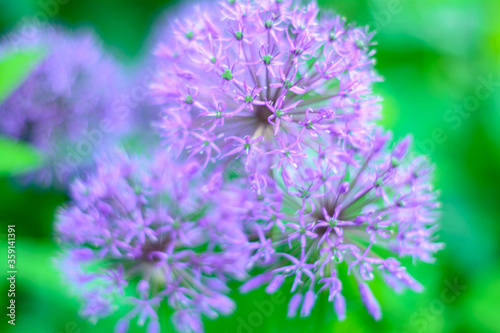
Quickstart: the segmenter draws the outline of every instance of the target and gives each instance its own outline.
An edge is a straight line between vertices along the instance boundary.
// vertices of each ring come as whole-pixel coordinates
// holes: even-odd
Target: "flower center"
[[[362,50],[366,48],[366,46],[364,42],[360,40],[356,40],[356,47],[360,50]]]
[[[170,237],[167,235],[163,237],[161,237],[155,242],[150,241],[149,238],[146,238],[146,242],[142,247],[142,260],[149,262],[154,261],[152,262],[156,262],[160,260],[157,258],[151,258],[150,255],[151,252],[165,252],[166,248],[170,242],[171,241]]]
[[[184,101],[186,104],[193,104],[193,99],[191,95],[187,95]]]
[[[270,125],[268,121],[268,118],[273,115],[273,114],[266,105],[259,105],[254,108],[254,109],[257,115],[258,121],[263,124],[267,124]]]
[[[221,77],[228,81],[229,81],[233,79],[233,77],[232,73],[230,69],[226,69],[222,74]]]

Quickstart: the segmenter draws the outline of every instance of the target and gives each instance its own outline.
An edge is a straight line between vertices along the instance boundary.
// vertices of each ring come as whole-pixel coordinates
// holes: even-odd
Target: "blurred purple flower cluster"
[[[288,317],[311,315],[319,293],[326,293],[340,321],[346,317],[346,303],[356,301],[344,296],[343,279],[348,275],[357,282],[361,302],[376,321],[383,313],[368,283],[378,276],[397,292],[407,288],[418,292],[424,289],[399,261],[404,258],[431,263],[443,244],[437,241],[439,210],[438,192],[432,188],[432,166],[425,157],[411,154],[409,136],[393,144],[391,136],[375,123],[380,116],[380,99],[371,89],[380,78],[374,70],[372,31],[346,24],[344,18],[319,10],[314,1],[305,7],[292,0],[233,0],[212,4],[190,5],[162,31],[155,52],[155,75],[150,87],[151,109],[161,108],[161,117],[154,124],[166,147],[143,147],[137,156],[119,149],[97,154],[94,168],[78,176],[71,186],[71,202],[58,212],[55,235],[64,250],[57,263],[84,303],[80,314],[94,322],[113,313],[117,306],[132,306],[129,313],[118,321],[115,332],[126,332],[134,317],[151,332],[160,332],[160,307],[165,304],[173,310],[172,321],[180,332],[203,332],[202,318],[232,314],[236,303],[228,296],[230,280],[243,281],[240,293],[263,287],[268,294],[283,288],[289,289]],[[72,135],[112,112],[108,102],[115,96],[114,65],[103,58],[89,39],[75,40],[46,31],[46,40],[57,40],[53,51],[1,108],[2,130],[45,149],[56,134],[58,140],[72,140]],[[142,146],[162,146],[154,141]],[[148,135],[143,128],[135,133]]]
[[[126,126],[128,115],[119,109],[118,98],[122,88],[123,75],[121,67],[113,58],[104,52],[99,42],[92,33],[85,31],[71,33],[61,28],[49,26],[45,27],[31,26],[26,32],[15,31],[12,38],[5,40],[0,47],[0,58],[23,52],[37,52],[41,54],[41,60],[36,64],[34,69],[15,91],[0,106],[0,134],[27,142],[33,145],[43,153],[45,160],[45,167],[36,172],[35,181],[41,184],[48,185],[55,182],[64,183],[70,175],[75,174],[77,169],[83,162],[91,160],[91,156],[98,148],[95,140],[99,140],[98,144],[104,144],[104,138],[108,141]]]

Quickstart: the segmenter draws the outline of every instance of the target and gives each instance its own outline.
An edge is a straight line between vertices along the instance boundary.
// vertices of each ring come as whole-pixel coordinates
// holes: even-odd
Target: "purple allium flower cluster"
[[[51,184],[56,177],[62,183],[84,160],[91,160],[91,155],[97,147],[125,125],[127,117],[115,104],[115,100],[120,90],[122,70],[116,61],[104,52],[100,44],[92,33],[81,31],[70,33],[61,28],[48,26],[43,28],[31,27],[29,35],[13,32],[14,38],[4,41],[0,47],[0,58],[18,52],[38,51],[42,53],[42,58],[26,79],[0,106],[0,134],[31,143],[42,152],[46,160],[46,167],[38,172],[36,176],[38,183]]]
[[[249,263],[250,268],[256,265],[265,266],[265,271],[245,283],[240,289],[245,292],[265,284],[267,293],[274,293],[287,279],[293,281],[291,291],[294,295],[289,302],[288,315],[294,317],[300,309],[300,316],[309,316],[314,305],[317,293],[326,291],[340,320],[346,317],[346,312],[340,276],[344,274],[344,267],[357,281],[362,301],[372,316],[377,320],[381,318],[381,310],[367,283],[376,276],[382,277],[388,285],[398,292],[406,288],[421,292],[423,287],[414,279],[391,253],[399,257],[411,256],[414,261],[433,262],[433,256],[444,244],[436,242],[438,208],[437,193],[430,184],[432,168],[424,157],[407,156],[410,138],[406,138],[390,149],[387,145],[390,135],[375,131],[369,148],[361,149],[332,146],[327,150],[310,153],[311,159],[296,168],[288,166],[288,175],[284,180],[268,177],[266,190],[254,195],[253,217],[249,220],[256,236],[254,243],[254,252]]]
[[[155,51],[162,70],[159,75],[162,80],[151,85],[152,93],[156,101],[163,106],[163,118],[159,123],[160,131],[169,147],[176,152],[187,151],[190,157],[198,157],[205,167],[210,161],[234,159],[244,155],[244,162],[252,179],[258,182],[262,176],[259,169],[261,163],[275,162],[287,150],[287,163],[297,164],[306,156],[298,152],[303,147],[313,146],[317,149],[325,149],[333,144],[346,143],[361,147],[370,139],[368,133],[379,113],[378,97],[372,94],[372,84],[380,79],[373,70],[372,32],[346,24],[342,17],[320,12],[313,1],[305,8],[290,1],[223,1],[214,6],[204,4],[170,24],[168,32]]]
[[[173,309],[172,322],[182,333],[203,331],[202,316],[213,318],[231,313],[236,305],[227,295],[229,280],[246,280],[239,290],[245,292],[263,286],[268,294],[288,285],[292,294],[288,307],[288,316],[309,316],[320,293],[326,292],[340,321],[346,317],[346,299],[342,281],[348,274],[357,282],[361,301],[376,321],[383,315],[369,284],[377,275],[398,293],[407,288],[419,292],[424,287],[405,270],[401,257],[431,263],[443,244],[437,241],[439,209],[438,192],[431,186],[433,168],[425,158],[410,153],[410,137],[391,145],[391,135],[377,126],[381,99],[372,92],[372,85],[380,79],[374,70],[372,31],[346,24],[343,18],[319,11],[314,1],[304,7],[291,0],[233,0],[220,2],[215,6],[201,4],[172,22],[155,51],[158,71],[152,75],[151,100],[162,108],[162,116],[156,125],[168,149],[156,149],[152,157],[132,157],[119,151],[98,158],[94,173],[76,179],[71,188],[72,203],[58,213],[57,234],[65,250],[59,265],[85,302],[81,314],[93,321],[109,315],[131,294],[132,311],[117,323],[116,332],[126,332],[133,317],[152,332],[159,332],[158,308],[165,303]]]
[[[140,157],[130,157],[120,150],[97,159],[95,173],[75,181],[71,188],[72,203],[59,212],[56,226],[57,236],[65,248],[65,256],[59,259],[59,266],[85,302],[80,314],[95,321],[112,313],[115,305],[123,303],[125,295],[134,294],[128,300],[133,306],[132,311],[118,322],[116,332],[126,332],[131,319],[138,316],[138,324],[143,325],[148,321],[148,332],[159,332],[157,309],[164,300],[174,311],[172,322],[182,332],[199,332],[203,330],[201,314],[211,318],[232,313],[236,304],[224,294],[228,291],[227,280],[245,278],[245,267],[249,253],[246,238],[241,223],[243,219],[240,212],[232,205],[231,193],[222,187],[221,174],[217,173],[205,183],[199,174],[200,165],[195,162],[182,163],[173,161],[163,152],[156,153],[151,159]]]

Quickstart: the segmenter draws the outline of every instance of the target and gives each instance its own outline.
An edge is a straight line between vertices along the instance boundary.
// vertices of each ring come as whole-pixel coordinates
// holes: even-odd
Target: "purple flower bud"
[[[403,274],[401,277],[401,281],[407,286],[416,292],[422,292],[424,288],[423,285],[413,278],[413,277],[408,274]]]
[[[346,317],[346,302],[344,296],[343,297],[340,293],[335,297],[334,304],[334,310],[338,317],[339,321],[344,321]]]
[[[158,321],[156,320],[151,320],[148,325],[147,328],[147,333],[160,333],[160,325]]]
[[[271,280],[272,276],[271,274],[260,274],[250,279],[243,284],[238,290],[242,293],[247,293],[253,290],[258,288],[265,283]]]
[[[308,290],[305,294],[304,300],[301,309],[300,317],[308,317],[311,313],[313,307],[315,303],[315,299],[316,295],[315,294],[312,290]]]
[[[412,137],[411,136],[407,136],[395,146],[393,150],[392,155],[394,157],[398,160],[402,159],[405,156],[412,141]]]
[[[140,294],[144,294],[148,292],[150,287],[149,284],[149,282],[145,280],[141,280],[138,284],[137,286],[137,290]]]
[[[339,189],[339,193],[345,193],[349,191],[349,182],[344,182],[340,184]]]
[[[175,312],[172,316],[172,321],[177,329],[181,332],[202,332],[204,331],[202,322],[200,317],[198,313],[194,311],[184,310],[180,310]]]
[[[293,295],[288,304],[288,308],[287,315],[289,318],[293,318],[296,317],[298,310],[299,307],[302,301],[302,294],[297,293]]]
[[[114,329],[114,333],[127,333],[129,330],[130,322],[128,319],[124,318],[123,318],[119,320],[118,320],[117,324],[116,324]]]
[[[275,275],[271,281],[266,288],[265,291],[270,294],[274,293],[275,291],[281,287],[285,279],[283,275],[279,274],[280,275]]]
[[[359,289],[362,301],[366,307],[370,315],[377,321],[381,319],[382,315],[379,303],[378,302],[375,298],[371,290],[366,283],[359,283]]]

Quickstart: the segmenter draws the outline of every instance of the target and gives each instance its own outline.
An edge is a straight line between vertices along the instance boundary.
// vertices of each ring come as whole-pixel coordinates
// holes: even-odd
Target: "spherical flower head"
[[[379,113],[378,98],[372,92],[372,84],[380,78],[373,71],[372,33],[363,28],[347,25],[341,17],[319,11],[314,1],[304,7],[289,1],[256,0],[252,1],[222,1],[215,5],[200,5],[171,20],[167,31],[155,51],[161,70],[151,90],[156,101],[164,106],[163,117],[158,126],[170,148],[178,152],[187,151],[190,157],[200,159],[203,166],[218,159],[242,160],[254,179],[260,172],[249,166],[255,161],[276,161],[285,147],[293,146],[296,152],[293,157],[300,161],[308,156],[300,153],[303,147],[325,148],[332,143],[345,142],[359,146],[365,145],[368,138],[366,133]]]
[[[11,38],[4,41],[0,47],[0,58],[12,56],[18,53],[38,51],[41,55],[33,70],[17,89],[0,105],[0,134],[30,143],[41,151],[46,161],[46,166],[35,175],[35,181],[48,186],[54,181],[62,183],[84,162],[89,161],[91,154],[123,128],[127,120],[127,113],[120,109],[117,100],[120,91],[122,70],[116,61],[104,52],[99,42],[92,33],[85,31],[70,33],[61,28],[48,26],[43,28],[31,27],[30,34],[14,31]]]
[[[211,318],[229,314],[234,310],[234,302],[225,295],[228,290],[226,283],[229,279],[240,279],[245,277],[245,268],[250,249],[241,224],[242,214],[232,202],[233,194],[224,189],[224,182],[219,172],[201,182],[198,162],[173,162],[163,151],[153,154],[152,158],[140,157],[130,157],[119,150],[97,159],[95,173],[76,180],[71,187],[71,204],[58,213],[56,226],[57,238],[65,252],[59,259],[59,266],[69,282],[83,301],[81,315],[95,321],[112,313],[116,307],[127,303],[132,305],[131,311],[117,323],[116,331],[125,332],[131,320],[137,316],[139,325],[148,325],[149,332],[159,332],[158,307],[165,303],[175,311],[172,318],[174,324],[181,332],[200,332],[202,328],[201,315]]]
[[[398,292],[408,288],[418,292],[424,289],[400,263],[399,258],[409,256],[415,261],[432,263],[434,254],[442,248],[443,244],[436,241],[437,221],[440,204],[437,200],[438,194],[431,185],[432,168],[424,157],[408,153],[411,138],[405,138],[391,148],[389,144],[390,135],[376,130],[372,135],[370,147],[359,149],[349,146],[332,146],[324,151],[315,151],[317,157],[297,167],[283,166],[282,171],[283,177],[275,181],[270,176],[266,179],[267,187],[259,193],[255,192],[255,215],[248,220],[254,231],[254,255],[250,256],[249,267],[264,266],[264,271],[241,286],[244,292],[265,284],[267,293],[272,293],[282,286],[287,279],[292,283],[291,291],[294,295],[289,302],[288,315],[292,317],[296,315],[307,316],[311,313],[318,292],[327,292],[340,321],[345,318],[345,299],[342,294],[342,270],[347,266],[347,273],[353,275],[359,286],[360,298],[370,314],[377,320],[382,316],[381,308],[367,283],[377,276],[383,278],[389,286]]]

